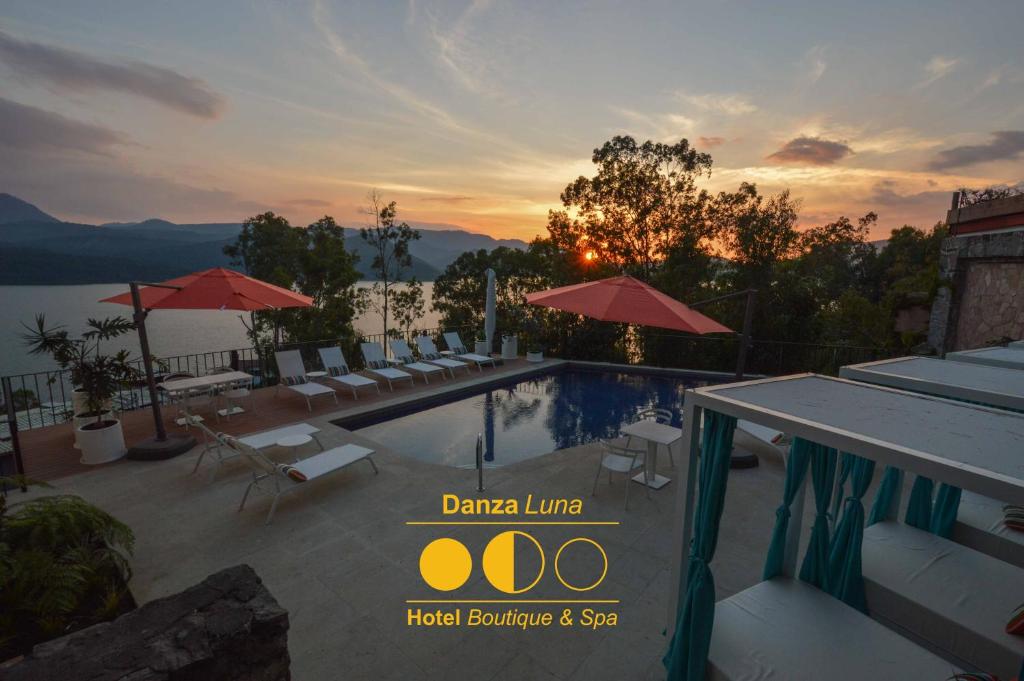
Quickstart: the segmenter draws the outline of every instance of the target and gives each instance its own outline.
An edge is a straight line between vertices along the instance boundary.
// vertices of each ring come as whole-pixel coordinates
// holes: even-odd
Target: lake
[[[24,331],[21,323],[34,324],[34,315],[45,314],[48,325],[64,325],[73,336],[83,331],[88,318],[103,318],[119,315],[130,317],[132,311],[130,307],[97,302],[101,299],[127,291],[127,283],[59,286],[0,286],[0,376],[52,370],[57,367],[49,356],[32,356],[27,354],[20,336]],[[250,347],[245,328],[237,311],[197,310],[158,310],[151,313],[147,320],[151,349],[156,356],[178,355]],[[355,327],[363,334],[383,333],[383,324],[378,314],[370,309],[356,320]],[[439,315],[431,309],[433,282],[424,282],[423,289],[427,305],[425,316],[416,324],[420,329],[437,327]],[[109,350],[125,348],[138,358],[139,350],[136,334],[130,334],[107,343]],[[361,287],[369,287],[373,282],[359,282]]]

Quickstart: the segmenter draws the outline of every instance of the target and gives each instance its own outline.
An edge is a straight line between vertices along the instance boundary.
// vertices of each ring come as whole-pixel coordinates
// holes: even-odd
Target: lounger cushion
[[[494,363],[494,359],[490,357],[474,353],[465,353],[457,355],[457,357],[478,363]]]
[[[311,383],[303,383],[292,385],[286,385],[287,388],[306,396],[312,396],[330,393],[334,393],[333,389],[323,384],[309,382]]]
[[[425,373],[434,373],[444,371],[441,367],[421,362],[411,362],[403,365],[406,368]]]
[[[370,378],[357,374],[345,374],[343,375],[331,376],[331,379],[351,386],[364,386],[375,385],[376,381]]]
[[[1024,569],[1024,532],[1012,529],[1005,524],[1004,503],[978,494],[964,490],[962,494],[957,520],[953,530],[952,539],[956,542],[1018,566]]]
[[[453,369],[457,368],[468,367],[469,365],[465,362],[443,358],[431,358],[426,361],[439,366]]]
[[[369,369],[371,372],[392,380],[398,380],[408,378],[412,378],[411,374],[394,368],[382,368],[380,369]]]
[[[844,681],[885,680],[944,681],[957,671],[951,664],[813,586],[783,576],[756,585],[716,604],[709,661],[709,678],[714,680],[745,681],[776,679],[791,681]]]
[[[1016,674],[1024,657],[1024,639],[1005,633],[1005,627],[1016,606],[1024,601],[1024,570],[941,537],[898,522],[888,521],[869,526],[864,532],[863,553],[863,571],[869,611],[873,617],[963,664],[1009,679]]]
[[[311,480],[344,467],[359,460],[372,455],[374,451],[365,447],[352,444],[348,444],[319,453],[291,466]]]

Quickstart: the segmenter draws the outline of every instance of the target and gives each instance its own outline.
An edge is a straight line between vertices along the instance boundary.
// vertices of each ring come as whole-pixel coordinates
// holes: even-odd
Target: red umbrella
[[[531,304],[577,313],[599,320],[629,323],[670,329],[699,334],[722,332],[731,334],[732,330],[648,285],[630,276],[621,276],[557,288],[525,295],[526,301]]]
[[[307,307],[313,304],[312,298],[262,281],[229,269],[214,268],[139,289],[142,306],[147,309],[209,309],[253,311],[294,307]],[[133,304],[131,291],[99,301],[129,305]]]
[[[296,307],[309,307],[314,303],[312,298],[224,268],[213,268],[160,283],[150,284],[132,282],[128,293],[117,295],[100,301],[134,306],[134,318],[139,335],[140,343],[157,435],[129,449],[129,457],[147,459],[168,458],[189,450],[195,445],[195,440],[189,436],[168,437],[162,420],[145,325],[149,309],[207,309],[256,311]]]

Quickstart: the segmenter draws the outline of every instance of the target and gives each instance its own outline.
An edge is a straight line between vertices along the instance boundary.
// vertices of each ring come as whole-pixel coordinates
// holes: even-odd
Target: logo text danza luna
[[[531,493],[521,505],[520,500],[513,498],[504,499],[500,498],[488,499],[475,498],[471,499],[461,499],[455,494],[443,494],[442,499],[442,512],[446,515],[569,515],[578,516],[582,514],[583,502],[578,498],[569,499],[561,498],[543,498],[535,499]]]

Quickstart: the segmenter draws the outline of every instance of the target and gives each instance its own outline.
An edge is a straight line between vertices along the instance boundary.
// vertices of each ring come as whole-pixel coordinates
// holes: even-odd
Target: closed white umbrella
[[[485,310],[485,333],[488,350],[488,355],[493,349],[493,343],[496,324],[496,302],[495,279],[495,273],[491,268],[486,271],[487,277],[487,284]]]

